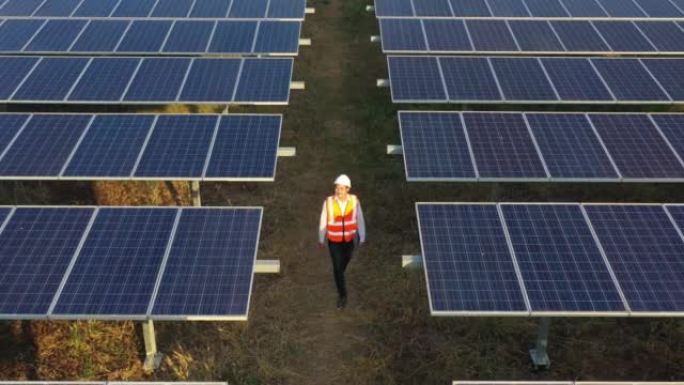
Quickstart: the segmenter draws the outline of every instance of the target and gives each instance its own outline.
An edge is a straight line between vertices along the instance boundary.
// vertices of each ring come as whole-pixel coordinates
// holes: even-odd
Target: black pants
[[[354,246],[354,241],[350,242],[328,242],[328,245],[333,265],[334,277],[338,292],[338,294],[341,298],[345,298],[347,295],[345,279],[344,273],[352,257]]]

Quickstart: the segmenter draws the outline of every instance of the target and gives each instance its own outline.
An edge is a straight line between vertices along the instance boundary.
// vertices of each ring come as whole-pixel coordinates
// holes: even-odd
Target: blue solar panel
[[[209,52],[242,53],[251,53],[257,24],[249,21],[219,21],[212,39],[209,46]]]
[[[615,17],[644,17],[646,16],[632,0],[597,0],[603,7],[607,11],[610,16]]]
[[[466,25],[476,51],[505,51],[514,52],[519,50],[519,49],[510,31],[504,22],[493,20],[467,20]]]
[[[526,17],[530,16],[526,6],[525,5],[522,0],[488,0],[488,3],[492,12],[494,16],[501,17]]]
[[[37,63],[39,59],[37,58],[25,57],[0,57],[0,99],[8,99],[12,94],[16,88]]]
[[[62,16],[62,17],[71,15],[82,0],[46,0],[41,7],[37,9],[33,16],[44,17],[57,17]]]
[[[177,20],[174,25],[163,48],[163,52],[205,52],[207,48],[215,23],[212,21],[189,21]]]
[[[259,29],[259,34],[255,44],[254,53],[298,53],[300,29],[301,26],[299,22],[261,21]]]
[[[459,113],[426,113],[400,112],[399,117],[407,180],[442,180],[475,179],[476,175]]]
[[[64,173],[65,176],[86,177],[128,177],[131,173],[147,135],[154,120],[154,116],[144,115],[102,115],[95,118],[86,134],[71,159]]]
[[[565,7],[568,11],[572,17],[604,17],[608,16],[599,4],[594,0],[562,0]]]
[[[153,316],[164,316],[247,317],[253,275],[253,271],[262,213],[262,209],[227,209],[217,210],[195,209],[184,209],[169,255],[152,311]]]
[[[0,10],[0,16],[30,16],[45,0],[10,0],[4,4]]]
[[[413,2],[416,16],[440,16],[447,17],[452,16],[448,0],[422,0]]]
[[[441,64],[448,93],[450,100],[474,101],[497,100],[501,100],[501,96],[495,80],[486,58],[466,58],[462,57],[458,58],[443,57],[439,59]]]
[[[89,123],[91,117],[83,115],[37,115],[32,118],[0,161],[0,175],[13,177],[32,176],[56,176],[60,174],[61,170],[79,139]]]
[[[530,21],[512,20],[508,22],[521,51],[532,51],[561,52],[565,50],[547,21]]]
[[[667,92],[673,100],[680,101],[684,101],[684,77],[682,77],[684,69],[684,60],[658,59],[643,59],[642,61],[646,66],[650,72],[657,80]]]
[[[194,0],[158,0],[156,5],[150,16],[153,17],[170,17],[175,18],[186,17],[190,12],[191,8],[196,1]]]
[[[221,18],[226,16],[231,2],[223,0],[204,0],[202,1],[197,1],[191,11],[190,17],[197,18]]]
[[[475,161],[481,178],[546,178],[547,176],[525,122],[520,114],[500,113],[464,113],[464,119]]]
[[[273,115],[261,115],[253,116],[230,115],[222,117],[206,170],[206,178],[260,178],[273,179],[275,175],[277,150],[280,137],[281,123],[281,117]]]
[[[529,300],[532,311],[547,312],[579,311],[584,312],[610,312],[626,310],[612,277],[581,210],[579,205],[512,205],[502,204],[501,208]]]
[[[375,12],[378,17],[389,16],[414,16],[413,11],[412,0],[375,0]]]
[[[641,64],[637,60],[629,59],[592,59],[593,63],[606,82],[615,97],[621,101],[669,101],[668,97],[660,88],[651,76]]]
[[[187,78],[186,84],[180,96],[180,100],[201,102],[201,101],[224,102],[231,102],[240,66],[240,60],[195,59]]]
[[[624,178],[642,179],[647,178],[684,178],[684,168],[650,120],[645,115],[627,114],[600,115],[590,114],[590,118],[621,173]]]
[[[74,41],[86,24],[85,20],[66,20],[54,19],[48,21],[34,37],[26,47],[26,51],[42,52],[57,51],[66,51],[72,45]]]
[[[539,62],[536,58],[491,58],[490,60],[504,95],[505,99],[510,100],[523,101],[540,101],[557,100],[557,97]]]
[[[463,20],[426,20],[423,21],[425,31],[429,46],[430,51],[448,52],[473,51]]]
[[[12,99],[15,100],[29,100],[33,101],[44,100],[48,101],[52,100],[56,101],[63,100],[86,65],[89,59],[83,58],[43,58],[34,70],[25,80],[23,84],[16,92]]]
[[[610,49],[589,21],[551,21],[552,27],[555,31],[568,51],[585,52],[605,52],[610,51]]]
[[[10,114],[8,115],[0,115],[0,154],[4,151],[12,139],[18,132],[25,123],[29,116],[24,114]]]
[[[0,27],[0,51],[20,51],[43,24],[44,20],[6,20]]]
[[[129,21],[107,20],[92,20],[71,48],[70,52],[113,52],[121,39],[129,24]]]
[[[68,97],[69,101],[119,101],[122,97],[129,81],[141,59],[137,58],[94,58],[83,75]]]
[[[268,0],[233,0],[233,2],[230,10],[229,17],[240,18],[263,18],[266,14],[268,4]]]
[[[172,231],[177,209],[125,208],[100,208],[93,225],[70,273],[53,311],[54,315],[111,315],[140,316],[146,314],[160,268]]]
[[[484,17],[491,16],[488,5],[486,4],[485,0],[452,0],[450,1],[455,17]]]
[[[606,179],[615,179],[619,178],[609,158],[585,115],[581,114],[550,114],[536,113],[526,115],[529,126],[532,131],[548,169],[552,178],[571,179],[597,178]]]
[[[144,59],[123,100],[132,101],[175,101],[178,94],[190,64],[190,59],[168,58],[150,58]]]
[[[668,1],[658,0],[634,0],[649,16],[654,17],[674,18],[678,18],[684,16],[672,3]]]
[[[652,118],[673,147],[679,156],[684,159],[684,115],[678,114],[657,114],[652,116]]]
[[[380,19],[380,27],[383,51],[423,51],[427,49],[422,27],[420,19]]]
[[[79,17],[105,17],[110,15],[115,8],[119,2],[119,0],[84,0],[74,13],[74,16]]]
[[[117,49],[118,52],[156,52],[160,51],[172,25],[172,21],[140,20],[134,20]]]
[[[303,19],[305,14],[306,2],[305,0],[270,0],[268,11],[268,17],[273,18],[287,18],[291,19],[295,18],[299,19]]]
[[[417,210],[423,257],[426,274],[432,313],[465,312],[526,312],[527,310],[496,205],[481,205],[417,204]]]
[[[541,60],[546,71],[561,99],[565,101],[612,101],[614,99],[593,68],[590,62],[585,58],[572,59],[570,58],[542,58]]]
[[[437,58],[433,57],[388,57],[388,63],[391,82],[392,101],[410,101],[415,100],[446,101],[447,97],[441,77]]]
[[[121,0],[121,1],[111,16],[118,17],[147,17],[151,12],[157,0]]]
[[[603,21],[597,21],[593,23],[598,30],[609,45],[613,51],[624,52],[646,52],[655,51],[653,45],[643,36],[632,22],[622,21],[613,21],[609,22]]]
[[[633,312],[663,312],[684,310],[684,261],[681,257],[684,253],[684,242],[667,216],[662,206],[592,205],[586,205],[585,209],[630,307]]]
[[[568,12],[564,8],[559,0],[524,0],[533,17],[565,17],[569,16]]]
[[[195,116],[189,115],[187,116],[160,116],[147,144],[142,157],[135,173],[137,177],[195,177],[202,174],[208,151],[216,125],[216,116]]]
[[[29,315],[46,314],[86,228],[93,211],[89,208],[17,208],[0,235],[0,265],[4,266],[0,274],[0,314]],[[7,209],[1,209],[2,215],[7,215]]]
[[[682,232],[684,232],[684,205],[680,204],[669,204],[665,206],[666,210],[670,215],[678,228]]]
[[[654,22],[645,21],[641,22],[635,22],[638,28],[644,33],[657,49],[663,52],[684,52],[684,31],[673,22]]]
[[[235,102],[252,102],[256,103],[269,101],[278,102],[287,102],[289,99],[289,94],[293,63],[292,59],[245,59],[242,69],[235,97]]]

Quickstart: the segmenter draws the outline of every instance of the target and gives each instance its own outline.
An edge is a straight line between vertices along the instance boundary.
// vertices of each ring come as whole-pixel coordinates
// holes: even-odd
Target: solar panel
[[[607,12],[611,17],[647,17],[636,4],[631,0],[597,0],[601,5]]]
[[[44,20],[15,20],[9,19],[4,21],[0,27],[0,51],[20,51],[36,33],[43,24]]]
[[[505,99],[510,100],[541,101],[558,100],[558,98],[537,58],[518,58],[514,59],[498,58],[491,58],[490,61],[497,78]]]
[[[493,15],[499,17],[526,17],[531,16],[526,6],[522,0],[487,0]]]
[[[437,58],[431,57],[388,57],[388,63],[391,80],[391,85],[392,101],[399,101],[424,100],[437,101],[446,101],[447,98],[441,76]]]
[[[656,114],[651,116],[652,119],[672,146],[675,152],[679,155],[680,159],[684,158],[684,116],[677,114]]]
[[[487,3],[483,0],[451,0],[450,3],[455,17],[484,17],[491,16]]]
[[[527,113],[526,119],[535,138],[541,154],[552,178],[567,179],[593,179],[616,180],[620,177],[615,170],[610,159],[586,116],[582,114],[569,114]]]
[[[680,29],[674,22],[659,22],[639,21],[634,23],[639,29],[659,51],[668,52],[684,52],[684,30]]]
[[[233,0],[230,10],[229,17],[238,18],[260,18],[265,16],[267,11],[268,4],[268,0]]]
[[[407,180],[455,180],[476,179],[476,174],[460,114],[452,113],[427,113],[399,112],[399,121]]]
[[[133,20],[128,30],[119,44],[117,48],[117,52],[128,52],[132,53],[139,52],[159,52],[161,49],[172,25],[172,21],[159,21],[155,20],[149,21]]]
[[[684,242],[661,205],[586,205],[585,209],[602,247],[610,263],[630,307],[633,312],[657,313],[680,311],[684,310],[684,261],[681,257],[684,253]]]
[[[76,10],[73,15],[77,17],[105,17],[109,16],[118,4],[120,0],[84,0]]]
[[[535,179],[543,179],[547,178],[546,172],[525,122],[520,114],[498,113],[464,113],[463,117],[468,137],[480,178],[484,179],[505,180],[518,178]]]
[[[186,17],[189,13],[193,4],[197,2],[194,0],[158,0],[150,16],[153,17],[169,17],[173,18]]]
[[[12,97],[13,100],[37,101],[42,100],[52,101],[57,100],[64,100],[74,83],[87,65],[89,59],[81,58],[52,58],[44,57],[23,81]]]
[[[412,0],[375,0],[375,12],[378,17],[389,16],[414,16],[413,9]]]
[[[225,179],[227,175],[232,178],[242,178],[252,180],[272,180],[275,176],[278,146],[279,142],[282,122],[282,117],[278,115],[240,115],[233,114],[226,116],[222,116],[210,154],[205,167],[205,179]]]
[[[194,85],[191,87],[185,87],[180,97],[181,100],[198,102],[207,101],[228,101],[232,100],[241,64],[240,60],[228,61],[222,61],[210,59],[196,59],[193,63],[188,75],[186,83]]]
[[[591,64],[586,58],[579,58],[575,59],[565,58],[541,58],[542,63],[558,94],[561,99],[567,101],[614,101],[613,97],[601,79],[596,73]]]
[[[672,220],[679,230],[680,232],[684,232],[684,205],[680,204],[666,204],[665,208]]]
[[[101,115],[95,117],[82,141],[75,150],[64,172],[65,176],[80,178],[97,177],[105,178],[118,177],[129,177],[139,156],[146,138],[155,119],[152,115]]]
[[[175,22],[169,34],[163,47],[163,52],[173,53],[192,52],[205,52],[214,28],[214,22],[206,21],[186,21],[180,20]]]
[[[216,124],[216,119],[211,116],[195,116],[191,115],[185,116],[180,115],[175,117],[159,116],[155,128],[150,137],[135,173],[137,177],[176,179],[195,177],[202,174]]]
[[[459,58],[441,57],[440,61],[449,97],[452,100],[465,100],[472,101],[499,100],[502,98],[496,81],[486,58],[463,57]]]
[[[26,51],[42,52],[55,51],[66,51],[72,44],[86,24],[86,21],[80,20],[66,20],[57,19],[53,20],[48,20],[40,30],[31,40],[25,48]]]
[[[161,281],[151,310],[152,316],[158,319],[200,317],[206,319],[247,319],[253,276],[253,269],[258,244],[262,213],[261,208],[227,208],[219,210],[193,209],[184,209],[172,243]]]
[[[209,52],[244,53],[251,52],[257,27],[256,23],[244,21],[218,21],[215,32],[208,49]]]
[[[440,16],[445,17],[452,16],[448,0],[423,0],[419,1],[414,1],[413,3],[416,16]]]
[[[607,52],[611,50],[589,21],[551,21],[551,26],[558,35],[567,51],[584,52]]]
[[[134,77],[124,97],[125,101],[168,101],[175,100],[180,91],[182,85],[191,62],[191,59],[173,58],[148,58],[143,60]]]
[[[62,17],[71,15],[79,4],[80,4],[81,0],[47,0],[34,12],[33,16],[39,16]]]
[[[666,101],[670,98],[665,94],[639,61],[631,59],[591,59],[594,65],[610,89],[617,100],[630,102],[637,101]]]
[[[594,0],[562,0],[563,5],[568,11],[572,17],[604,17],[608,16],[602,7]]]
[[[15,177],[46,176],[56,176],[60,173],[62,166],[67,160],[77,142],[89,124],[91,117],[83,115],[40,115],[32,118],[0,160],[0,175]]]
[[[45,0],[8,0],[0,9],[0,16],[30,16]]]
[[[258,104],[268,102],[283,103],[287,103],[289,98],[290,85],[293,67],[293,60],[289,59],[245,59],[242,65],[240,76],[234,98],[235,102],[254,103]]]
[[[271,18],[292,19],[303,19],[305,15],[306,4],[306,0],[270,0],[268,8],[268,12],[267,16]]]
[[[569,16],[568,12],[564,8],[559,0],[524,0],[526,5],[533,17],[565,17]]]
[[[0,57],[0,98],[4,99],[8,99],[22,82],[22,81],[33,69],[40,59],[32,57]]]
[[[684,61],[679,60],[657,59],[643,59],[642,62],[648,69],[648,70],[663,88],[664,88],[673,100],[684,100],[684,80],[681,75],[684,70]]]
[[[468,33],[465,28],[464,22],[460,20],[424,20],[423,24],[430,51],[435,52],[460,52],[473,50]]]
[[[635,0],[639,7],[645,11],[649,16],[653,17],[674,18],[683,17],[684,15],[678,8],[669,1],[653,0]]]
[[[476,51],[490,51],[513,52],[518,51],[519,49],[515,40],[506,24],[495,20],[467,20],[466,25]]]
[[[261,21],[258,28],[259,32],[258,37],[253,48],[255,53],[267,53],[271,52],[284,53],[291,53],[295,54],[298,52],[301,24],[298,22],[287,22]]]
[[[232,2],[221,0],[205,0],[203,1],[197,1],[193,7],[190,13],[190,17],[195,18],[218,18],[225,17]]]
[[[111,20],[92,20],[70,48],[70,52],[113,52],[122,38],[129,25],[129,21]]]
[[[131,78],[140,64],[140,59],[134,58],[93,58],[90,64],[79,81],[68,95],[68,99],[72,101],[94,102],[113,101],[120,101]]]
[[[119,4],[116,8],[112,14],[112,16],[117,17],[147,17],[151,12],[157,0],[121,0]]]
[[[383,51],[422,51],[427,50],[426,39],[423,33],[423,28],[419,19],[381,19],[380,26],[382,41],[382,45]]]
[[[593,23],[605,40],[610,46],[613,51],[622,52],[642,52],[655,51],[655,48],[636,27],[632,22],[622,21],[613,21],[609,22],[597,21]]]
[[[684,168],[651,121],[645,115],[627,114],[589,114],[590,118],[593,124],[624,178],[630,179],[679,179],[684,178]]]
[[[528,204],[524,205],[502,204],[501,210],[525,287],[532,312],[549,313],[578,312],[596,313],[601,312],[624,312],[626,309],[606,263],[579,206],[575,204],[563,205]]]
[[[22,114],[10,114],[8,115],[0,115],[0,154],[2,154],[14,137],[24,125],[28,119],[30,115]]]
[[[437,204],[417,203],[416,207],[424,265],[429,295],[431,314],[436,315],[456,314],[471,315],[493,313],[513,313],[526,314],[527,309],[497,208],[495,205],[464,204]]]
[[[144,318],[153,292],[155,283],[173,228],[178,209],[144,208],[130,208],[123,210],[115,208],[100,208],[57,301],[51,316],[56,318],[85,317],[92,315],[109,315],[121,318]]]
[[[510,20],[508,23],[517,41],[521,51],[526,51],[535,52],[539,51],[552,52],[561,52],[565,50],[547,21]]]

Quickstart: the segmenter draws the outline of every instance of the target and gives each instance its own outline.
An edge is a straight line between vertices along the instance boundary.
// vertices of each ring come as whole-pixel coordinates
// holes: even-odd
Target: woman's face
[[[347,197],[348,192],[350,188],[346,186],[340,185],[336,185],[335,188],[335,192],[336,196],[340,199],[343,199]]]

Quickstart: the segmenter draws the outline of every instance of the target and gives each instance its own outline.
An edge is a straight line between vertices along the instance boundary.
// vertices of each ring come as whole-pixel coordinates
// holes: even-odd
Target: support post
[[[142,323],[142,329],[144,342],[146,353],[143,369],[147,371],[153,371],[160,366],[163,355],[157,351],[156,340],[153,321],[151,320],[147,320]]]
[[[192,198],[193,206],[197,207],[201,207],[201,203],[200,186],[200,182],[198,181],[192,181],[191,184],[191,194]]]
[[[540,320],[536,342],[534,347],[536,348],[530,349],[530,356],[536,369],[548,369],[551,363],[547,351],[549,330],[551,319],[548,317],[542,317]]]

